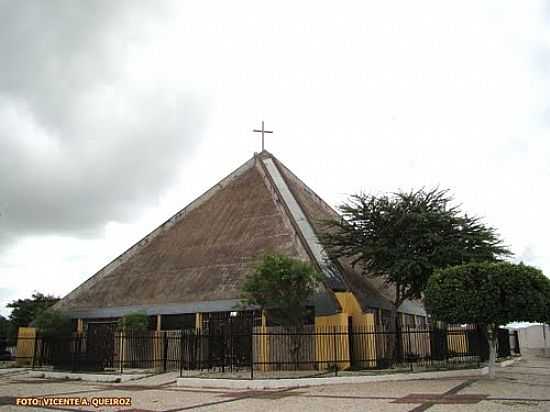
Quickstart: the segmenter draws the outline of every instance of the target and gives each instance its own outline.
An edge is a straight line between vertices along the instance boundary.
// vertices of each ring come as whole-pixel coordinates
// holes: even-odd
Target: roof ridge
[[[341,273],[341,271],[330,258],[321,244],[310,218],[307,214],[307,212],[290,186],[278,165],[278,161],[273,155],[262,158],[261,164],[269,176],[280,197],[286,206],[285,210],[294,225],[301,242],[306,250],[311,259],[325,276],[326,282],[326,287],[331,290],[346,290],[347,286]]]

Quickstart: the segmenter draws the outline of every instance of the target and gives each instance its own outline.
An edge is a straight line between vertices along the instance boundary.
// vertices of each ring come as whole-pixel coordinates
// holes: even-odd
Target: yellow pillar
[[[261,364],[260,370],[265,371],[270,370],[270,365],[265,362],[269,362],[270,357],[269,350],[269,342],[267,332],[267,320],[266,315],[264,311],[262,311],[262,320],[260,330],[260,334],[261,332],[258,348],[258,354],[257,358],[259,362],[263,362]]]
[[[315,316],[316,345],[316,358],[318,363],[319,369],[327,369],[337,365],[339,370],[345,369],[350,367],[349,358],[349,343],[347,330],[348,324],[348,315],[345,313],[338,313],[338,314],[326,316]]]
[[[36,333],[36,329],[31,327],[20,327],[18,330],[18,335],[16,351],[16,366],[30,366],[33,362],[33,357],[36,351],[37,353],[39,348],[36,348],[35,352]]]

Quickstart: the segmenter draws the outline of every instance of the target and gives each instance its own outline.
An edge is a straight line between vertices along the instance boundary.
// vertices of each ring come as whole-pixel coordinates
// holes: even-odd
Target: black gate
[[[500,328],[497,331],[497,358],[510,357],[511,353],[509,333],[508,329]]]
[[[44,336],[36,339],[35,349],[35,353],[33,357],[33,367],[40,366],[50,365],[57,369],[74,369],[75,358],[74,355],[75,339],[71,337]]]
[[[433,360],[437,360],[439,361],[446,360],[448,355],[448,348],[447,329],[442,329],[434,327],[430,336],[431,356]]]
[[[188,353],[199,353],[198,362],[188,362],[188,366],[194,366],[200,369],[207,368],[207,369],[216,368],[223,370],[227,367],[231,368],[248,367],[252,364],[252,329],[254,325],[254,312],[219,312],[203,314],[202,329],[197,331],[193,334],[187,334],[182,337],[188,340],[184,345]],[[186,368],[185,364],[181,366]]]
[[[115,342],[115,337],[116,323],[112,322],[89,322],[87,326],[86,341],[86,352],[84,362],[88,368],[101,370],[105,368],[114,368]]]

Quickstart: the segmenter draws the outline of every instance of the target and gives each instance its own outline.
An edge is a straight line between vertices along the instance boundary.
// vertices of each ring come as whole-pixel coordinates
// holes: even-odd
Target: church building
[[[167,330],[200,327],[230,316],[238,316],[253,312],[241,303],[241,286],[258,258],[267,253],[282,254],[309,262],[323,275],[323,281],[309,304],[312,310],[312,321],[316,325],[336,325],[341,326],[382,324],[392,317],[391,289],[386,288],[382,279],[365,277],[343,259],[333,260],[328,258],[319,241],[322,220],[338,217],[337,213],[276,158],[265,150],[253,157],[100,270],[61,300],[55,307],[76,321],[78,331],[87,331],[95,325],[115,322],[124,315],[139,311],[150,316],[151,330]],[[406,325],[422,327],[426,325],[426,312],[419,302],[406,301],[400,306],[401,319]]]

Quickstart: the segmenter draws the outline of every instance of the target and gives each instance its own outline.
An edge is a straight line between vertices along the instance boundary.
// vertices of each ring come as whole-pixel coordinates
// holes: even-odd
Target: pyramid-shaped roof
[[[364,309],[380,307],[391,309],[391,305],[379,287],[358,274],[344,261],[333,262],[328,259],[319,243],[320,220],[335,216],[335,212],[272,155],[264,151],[248,161],[102,269],[61,300],[56,307],[74,317],[89,318],[121,316],[131,311],[140,310],[153,314],[208,312],[233,310],[240,304],[241,286],[256,259],[266,253],[278,253],[309,261],[323,273],[324,280],[312,302],[318,314],[331,314],[341,311],[333,292],[350,290],[354,292]],[[406,310],[413,313],[419,310]]]

